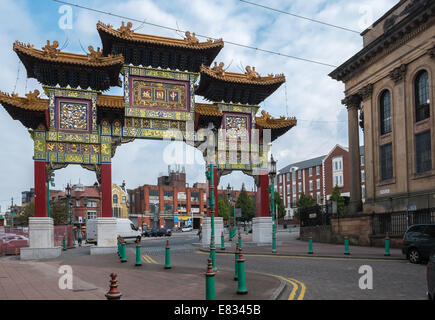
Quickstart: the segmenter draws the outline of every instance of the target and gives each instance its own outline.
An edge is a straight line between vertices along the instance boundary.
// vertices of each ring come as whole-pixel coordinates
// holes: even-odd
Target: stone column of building
[[[112,186],[111,167],[111,163],[103,163],[105,164],[101,164],[101,187],[102,217],[111,217],[113,216],[112,211]]]
[[[47,181],[46,166],[46,162],[38,161],[34,161],[34,174],[35,196],[35,202],[34,211],[35,217],[47,217]]]
[[[364,149],[369,150],[373,148],[374,142],[374,125],[371,121],[373,120],[372,99],[373,93],[373,84],[368,84],[362,88],[359,92],[362,99],[361,115],[360,117],[361,121],[360,124],[364,134]],[[375,199],[375,177],[373,151],[371,152],[364,152],[365,174],[365,182],[366,190],[365,194],[366,204],[369,203]],[[367,207],[367,212],[372,212],[372,210]]]
[[[361,96],[358,94],[354,94],[345,98],[342,103],[347,106],[348,116],[348,130],[349,152],[349,167],[350,193],[349,213],[358,213],[361,209],[361,182],[359,142],[359,133],[358,112],[361,102]]]
[[[255,177],[257,188],[256,198],[257,216],[252,219],[252,238],[253,242],[257,243],[266,244],[272,243],[272,218],[270,213],[269,200],[269,194],[268,190],[269,184],[269,177],[266,171],[266,174],[259,175]]]
[[[257,188],[256,199],[257,217],[268,217],[270,216],[269,203],[269,193],[268,189],[269,185],[269,177],[266,173],[265,175],[259,175],[258,177]]]
[[[409,174],[408,166],[410,161],[408,151],[408,123],[412,123],[412,121],[407,121],[407,108],[410,106],[406,103],[405,90],[405,78],[407,70],[407,65],[403,64],[391,71],[389,75],[394,82],[391,104],[392,125],[391,140],[394,152],[393,155],[393,166],[396,173],[394,175],[397,188],[407,193],[409,192],[408,176]],[[407,206],[405,200],[396,200],[398,203],[392,203],[394,210],[402,210],[400,209]],[[401,172],[404,174],[397,174],[397,172]]]

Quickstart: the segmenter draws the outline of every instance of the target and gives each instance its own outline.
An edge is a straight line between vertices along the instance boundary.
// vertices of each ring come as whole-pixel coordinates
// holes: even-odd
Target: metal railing
[[[373,215],[373,225],[372,235],[384,235],[388,232],[391,236],[403,236],[409,226],[416,224],[435,224],[435,208],[428,208],[426,209],[421,209],[413,211],[402,211],[378,214]]]
[[[300,226],[303,227],[321,225],[330,225],[330,219],[332,216],[332,207],[330,203],[325,205],[318,205],[311,207],[307,208],[299,209],[300,221]]]

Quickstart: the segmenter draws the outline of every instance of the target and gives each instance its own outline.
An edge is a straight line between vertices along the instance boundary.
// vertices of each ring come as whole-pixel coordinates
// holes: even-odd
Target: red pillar
[[[43,161],[34,161],[34,175],[35,197],[35,207],[34,209],[35,217],[47,217],[47,190],[46,179],[47,181],[46,174],[46,163]]]
[[[112,190],[111,167],[111,163],[103,163],[105,164],[101,164],[101,191],[102,213],[102,217],[112,217]]]
[[[268,191],[269,183],[269,178],[267,174],[265,175],[260,175],[259,178],[259,182],[257,186],[256,202],[257,212],[257,217],[268,217],[270,216],[269,207],[269,195]]]

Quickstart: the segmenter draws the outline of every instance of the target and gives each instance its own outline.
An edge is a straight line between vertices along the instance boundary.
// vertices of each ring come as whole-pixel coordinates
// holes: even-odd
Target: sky
[[[72,3],[139,20],[162,25],[245,45],[339,66],[362,48],[362,37],[357,33],[342,30],[272,11],[236,0],[66,0]],[[229,72],[244,72],[245,65],[255,66],[260,75],[284,73],[287,82],[261,104],[261,110],[265,110],[275,117],[284,116],[297,117],[298,125],[273,142],[272,151],[279,170],[289,164],[326,154],[337,144],[347,147],[347,116],[345,107],[340,103],[343,98],[344,84],[327,76],[335,68],[226,44],[214,61],[223,62]],[[59,12],[62,4],[49,0],[0,0],[0,91],[10,93],[15,92],[22,96],[31,90],[37,89],[42,92],[40,84],[34,79],[27,79],[25,69],[12,49],[15,40],[32,44],[37,48],[42,48],[48,40],[57,40],[64,51],[84,54],[87,46],[102,47],[95,25],[99,20],[118,29],[123,19],[99,13],[72,7],[72,29],[63,29],[58,25],[66,11]],[[4,108],[0,107],[0,202],[0,212],[5,211],[13,198],[14,204],[21,204],[21,192],[34,186],[33,143],[27,130],[18,120],[13,120]],[[362,32],[399,0],[250,0],[256,3]],[[156,184],[158,175],[167,173],[169,165],[162,160],[170,142],[139,140],[118,147],[112,162],[112,182],[120,184],[125,180],[127,188],[132,189],[144,184]],[[71,165],[55,172],[55,189],[63,189],[68,182],[92,185],[96,180],[95,174],[77,165]],[[204,165],[198,150],[188,147],[187,152],[194,152],[198,162],[185,165],[188,183],[205,182]],[[238,171],[221,178],[220,187],[225,187],[229,183],[237,189],[244,183],[248,190],[253,190],[254,180]],[[133,22],[133,28],[136,32],[182,39],[183,34],[149,25]],[[104,93],[122,95],[121,88],[114,88]],[[204,102],[200,97],[196,97],[197,102]],[[361,133],[359,142],[363,144]]]

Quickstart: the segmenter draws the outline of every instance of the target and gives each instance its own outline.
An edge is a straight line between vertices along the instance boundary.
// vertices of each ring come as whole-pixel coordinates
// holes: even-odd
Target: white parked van
[[[140,242],[141,237],[141,233],[132,222],[131,220],[122,218],[116,218],[117,224],[117,236],[121,236],[126,241],[130,240],[135,242],[138,238]],[[86,241],[89,243],[93,243],[97,244],[97,219],[88,219],[86,225]]]

